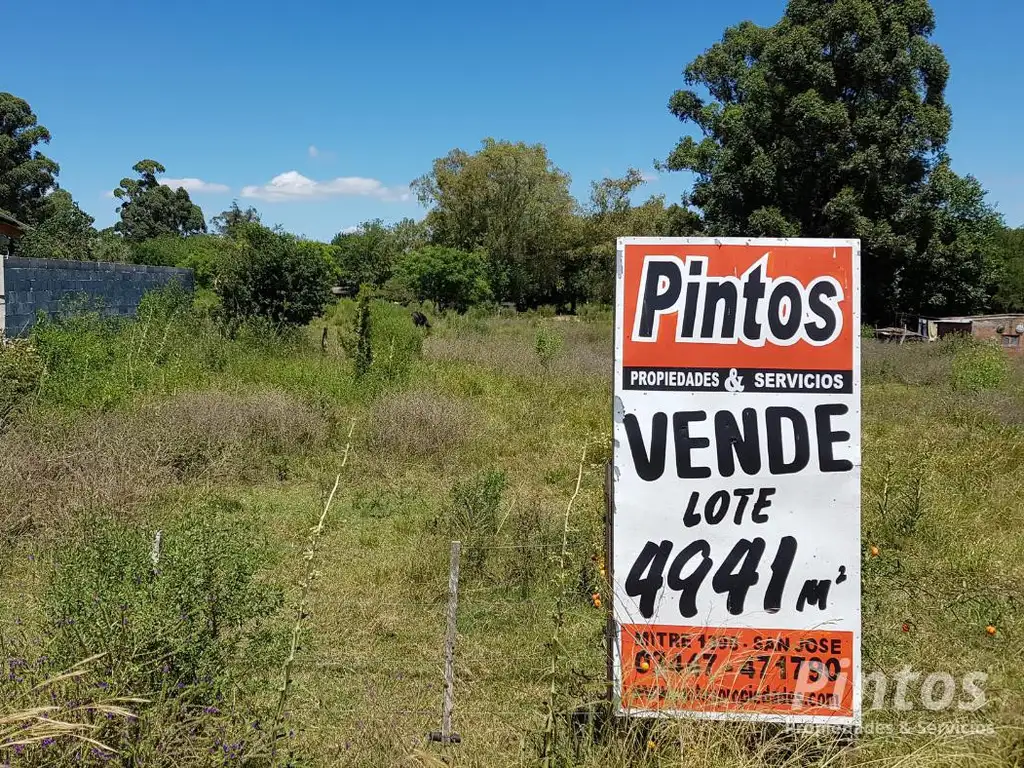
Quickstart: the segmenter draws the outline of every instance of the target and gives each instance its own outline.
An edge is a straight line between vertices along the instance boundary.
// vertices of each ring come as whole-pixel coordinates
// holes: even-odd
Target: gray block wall
[[[5,334],[9,337],[23,336],[36,321],[39,310],[55,317],[83,295],[91,305],[98,304],[105,315],[134,316],[143,295],[176,280],[190,293],[194,288],[193,270],[167,267],[98,262],[8,257],[2,259],[3,279],[0,283],[5,299]]]

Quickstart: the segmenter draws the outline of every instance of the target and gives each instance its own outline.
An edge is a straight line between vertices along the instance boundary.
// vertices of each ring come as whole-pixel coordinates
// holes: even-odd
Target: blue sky
[[[573,177],[573,193],[584,199],[591,180],[636,166],[653,173],[652,160],[666,156],[685,129],[665,108],[687,62],[718,39],[726,26],[747,18],[770,25],[782,14],[784,0],[722,0],[712,3],[615,0],[499,3],[461,2],[267,2],[89,3],[55,0],[42,13],[31,3],[5,3],[3,25],[4,73],[0,86],[27,100],[54,137],[46,152],[61,165],[60,182],[103,227],[115,221],[115,201],[107,196],[137,160],[149,157],[164,163],[169,179],[192,179],[193,198],[210,218],[235,199],[258,207],[266,223],[280,223],[293,232],[323,239],[372,217],[393,220],[424,213],[405,187],[452,147],[474,150],[485,136],[546,144],[554,162]],[[1014,0],[935,0],[938,41],[952,64],[947,96],[955,115],[949,148],[957,171],[977,175],[1010,225],[1024,224],[1024,163],[1016,140],[1024,117],[1024,73],[1017,57],[1024,5]],[[688,183],[682,175],[670,174],[654,177],[645,190],[676,199]]]

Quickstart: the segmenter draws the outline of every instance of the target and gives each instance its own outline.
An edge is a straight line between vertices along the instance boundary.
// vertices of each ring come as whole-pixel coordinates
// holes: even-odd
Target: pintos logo
[[[792,276],[769,276],[770,252],[766,252],[738,277],[733,275],[709,276],[707,256],[645,255],[637,295],[631,342],[658,342],[662,316],[676,314],[674,341],[729,345],[741,343],[750,347],[762,347],[766,344],[787,347],[802,341],[814,347],[828,346],[842,334],[844,318],[841,304],[846,298],[842,284],[832,275],[820,275],[805,283]]]

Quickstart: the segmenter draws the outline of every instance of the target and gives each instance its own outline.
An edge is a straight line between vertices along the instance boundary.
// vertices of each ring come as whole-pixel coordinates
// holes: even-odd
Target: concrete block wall
[[[35,322],[40,310],[54,317],[67,307],[68,303],[84,295],[90,303],[99,303],[104,314],[122,316],[134,315],[143,296],[151,290],[165,286],[176,279],[190,293],[195,287],[192,270],[168,267],[98,262],[4,257],[0,269],[0,295],[4,304],[0,327],[8,337],[23,336]]]

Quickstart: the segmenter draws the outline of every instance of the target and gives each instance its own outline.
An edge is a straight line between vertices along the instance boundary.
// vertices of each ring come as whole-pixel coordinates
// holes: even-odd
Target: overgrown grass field
[[[755,726],[701,722],[621,724],[574,736],[569,714],[604,697],[607,587],[603,574],[603,473],[611,442],[611,318],[591,307],[577,319],[485,314],[433,316],[430,332],[414,328],[405,309],[379,302],[372,307],[373,361],[365,376],[354,376],[349,330],[357,310],[345,301],[303,332],[282,335],[249,325],[229,339],[182,297],[167,294],[147,300],[138,320],[115,325],[91,315],[39,326],[30,340],[0,350],[0,663],[0,765],[249,766],[542,765],[621,766],[765,766],[769,765],[1006,766],[1024,765],[1024,565],[1024,365],[1000,352],[961,341],[912,346],[864,344],[863,624],[865,672],[985,673],[985,706],[978,711],[925,709],[911,685],[912,710],[871,709],[865,721],[893,725],[889,735],[865,733],[852,743]],[[425,739],[440,726],[449,544],[462,541],[454,726],[463,741],[444,748]],[[940,722],[992,726],[988,733],[939,733]]]

